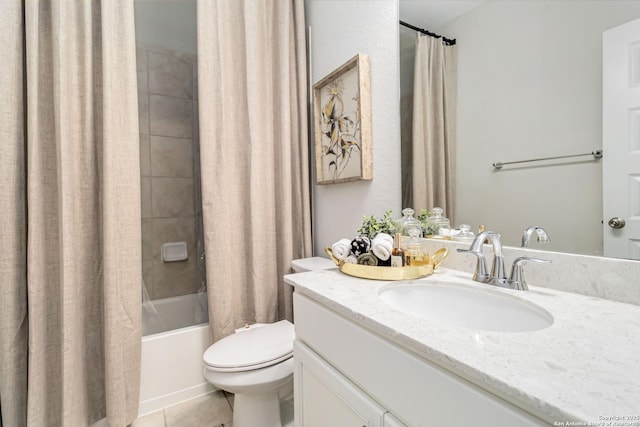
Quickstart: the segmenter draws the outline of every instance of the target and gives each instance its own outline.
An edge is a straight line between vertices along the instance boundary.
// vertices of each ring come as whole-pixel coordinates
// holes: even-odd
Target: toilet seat
[[[279,363],[292,357],[293,351],[293,342],[295,338],[294,326],[286,320],[230,335],[220,340],[209,347],[203,355],[203,361],[208,369],[218,372],[239,372],[265,368]]]

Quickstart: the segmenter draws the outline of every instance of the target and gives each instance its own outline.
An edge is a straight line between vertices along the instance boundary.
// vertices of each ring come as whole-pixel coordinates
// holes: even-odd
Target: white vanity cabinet
[[[349,426],[360,427],[402,426],[402,424],[394,424],[390,422],[385,422],[385,415],[387,411],[300,341],[296,340],[294,345],[295,375],[295,411],[296,426],[303,427]]]
[[[506,401],[404,349],[385,338],[371,332],[304,295],[294,292],[294,305],[296,336],[294,355],[295,418],[297,427],[334,426],[488,426],[540,426],[548,424]]]

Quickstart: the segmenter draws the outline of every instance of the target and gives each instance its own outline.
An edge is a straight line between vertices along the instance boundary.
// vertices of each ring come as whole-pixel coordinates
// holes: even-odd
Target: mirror
[[[520,247],[524,229],[531,225],[543,226],[552,241],[546,244],[531,243],[531,248],[592,255],[603,255],[603,225],[602,167],[604,160],[590,156],[513,165],[496,170],[493,163],[586,153],[602,148],[602,32],[640,17],[640,2],[607,0],[595,1],[566,0],[478,1],[425,1],[399,0],[399,20],[457,40],[458,72],[456,167],[456,225],[467,223],[475,232],[479,224],[502,234],[504,245]],[[412,98],[412,51],[416,33],[400,25],[401,123],[403,140],[410,133],[411,121],[407,108]]]

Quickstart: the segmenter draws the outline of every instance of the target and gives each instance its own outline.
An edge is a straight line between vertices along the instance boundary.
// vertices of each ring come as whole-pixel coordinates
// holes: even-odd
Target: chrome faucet
[[[456,250],[461,253],[469,253],[474,255],[478,258],[474,275],[473,280],[503,287],[507,285],[507,278],[505,273],[504,260],[502,252],[502,245],[500,235],[492,231],[484,231],[476,235],[468,250],[462,249]],[[487,273],[486,263],[483,251],[483,244],[489,240],[493,247],[494,257],[490,273]]]
[[[531,226],[524,230],[521,247],[525,248],[529,247],[534,232],[537,236],[537,241],[541,243],[547,243],[551,241],[546,232],[542,227],[538,226]]]
[[[540,259],[523,256],[516,259],[513,263],[511,273],[509,279],[507,280],[507,284],[509,288],[517,290],[528,290],[528,286],[525,279],[524,272],[524,264],[528,261],[540,263],[550,263],[550,260]]]
[[[456,249],[461,253],[469,253],[474,255],[478,258],[474,275],[473,280],[497,286],[518,290],[529,290],[525,280],[523,266],[528,261],[542,263],[549,263],[552,261],[528,257],[519,257],[514,262],[508,280],[505,274],[504,260],[500,235],[492,231],[485,231],[478,234],[473,241],[468,249]],[[488,241],[493,245],[494,258],[491,273],[487,273],[486,263],[483,251],[483,244]]]

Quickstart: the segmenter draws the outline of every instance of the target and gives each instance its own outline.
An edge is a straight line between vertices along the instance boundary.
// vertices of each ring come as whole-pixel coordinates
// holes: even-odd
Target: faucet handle
[[[513,263],[510,276],[507,281],[507,285],[512,289],[519,290],[528,290],[528,286],[525,279],[524,274],[524,264],[528,261],[540,263],[551,263],[551,260],[535,258],[523,256],[516,259]]]
[[[478,281],[480,282],[487,283],[490,279],[487,269],[485,258],[483,253],[481,250],[461,249],[457,249],[457,252],[462,253],[469,253],[475,255],[478,259],[477,258],[476,269],[473,278],[474,281]]]

